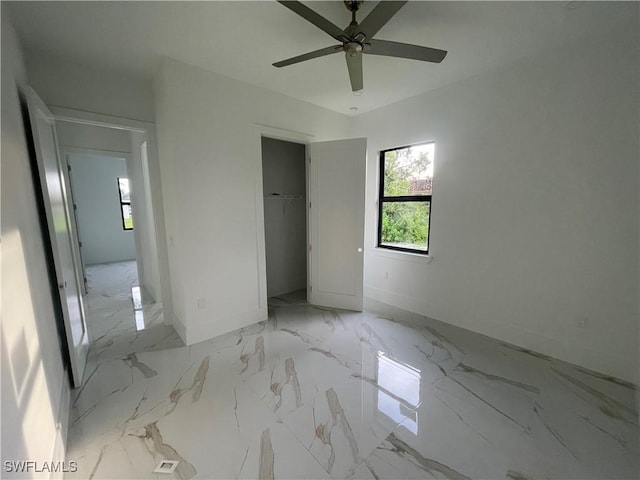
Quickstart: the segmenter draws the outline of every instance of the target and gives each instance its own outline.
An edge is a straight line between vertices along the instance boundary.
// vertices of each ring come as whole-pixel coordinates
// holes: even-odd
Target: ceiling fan
[[[345,7],[351,12],[352,19],[349,25],[343,30],[305,5],[298,1],[277,1],[328,34],[342,44],[324,48],[274,63],[274,67],[282,67],[343,51],[345,55],[352,89],[355,93],[363,89],[362,53],[366,54],[397,57],[439,63],[445,58],[447,51],[415,45],[389,41],[373,39],[375,35],[407,1],[380,1],[367,17],[359,24],[356,20],[356,14],[364,1],[344,0]]]

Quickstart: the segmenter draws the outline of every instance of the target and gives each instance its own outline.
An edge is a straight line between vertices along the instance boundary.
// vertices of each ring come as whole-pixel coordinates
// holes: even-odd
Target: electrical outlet
[[[388,272],[385,272],[385,280],[388,280],[389,279],[389,275]]]
[[[588,324],[588,321],[586,317],[579,317],[577,321],[577,326],[580,328],[587,328]]]
[[[206,299],[204,298],[199,298],[197,301],[197,306],[199,310],[202,310],[206,308]]]

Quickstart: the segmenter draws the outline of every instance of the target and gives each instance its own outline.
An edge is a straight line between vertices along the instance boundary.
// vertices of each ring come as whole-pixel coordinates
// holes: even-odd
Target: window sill
[[[410,252],[397,251],[393,250],[375,247],[371,251],[372,255],[379,257],[413,263],[427,264],[434,260],[432,256],[427,254],[427,255]]]

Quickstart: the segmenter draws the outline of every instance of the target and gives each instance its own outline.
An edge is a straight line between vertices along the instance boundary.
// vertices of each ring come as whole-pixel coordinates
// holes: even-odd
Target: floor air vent
[[[172,460],[164,460],[159,463],[157,467],[155,468],[154,473],[162,473],[169,474],[173,473],[177,466],[179,462],[180,461]]]

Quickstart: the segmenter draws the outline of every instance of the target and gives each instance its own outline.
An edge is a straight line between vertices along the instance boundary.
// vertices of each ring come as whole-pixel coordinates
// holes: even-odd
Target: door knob
[[[362,253],[363,249],[361,248],[357,248],[357,252],[360,253]]]

